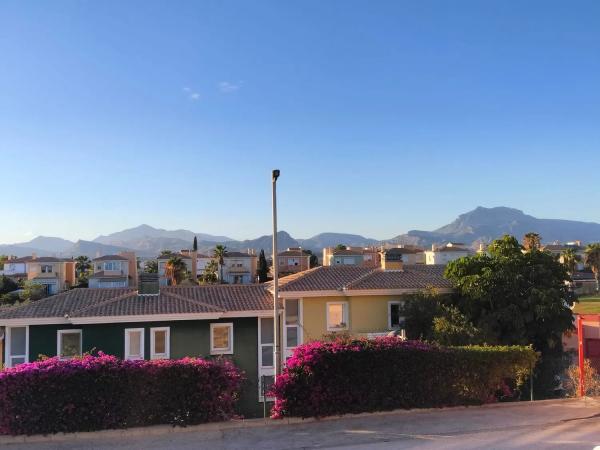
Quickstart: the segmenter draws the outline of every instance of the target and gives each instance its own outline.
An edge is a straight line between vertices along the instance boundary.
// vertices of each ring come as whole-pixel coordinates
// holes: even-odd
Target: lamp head
[[[272,180],[276,182],[280,175],[280,170],[276,169],[272,171]]]

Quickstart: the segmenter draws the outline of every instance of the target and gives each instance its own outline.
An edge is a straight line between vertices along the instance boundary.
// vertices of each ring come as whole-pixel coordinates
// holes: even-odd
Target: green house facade
[[[25,362],[32,362],[43,356],[69,358],[88,352],[102,352],[125,359],[177,359],[185,357],[228,358],[244,372],[245,379],[239,403],[239,412],[246,417],[262,416],[264,409],[261,387],[273,379],[273,337],[272,298],[262,285],[221,286],[175,287],[162,288],[159,294],[141,295],[135,290],[123,288],[107,289],[76,289],[26,305],[0,312],[0,326],[4,328],[4,344],[3,365],[10,367]]]

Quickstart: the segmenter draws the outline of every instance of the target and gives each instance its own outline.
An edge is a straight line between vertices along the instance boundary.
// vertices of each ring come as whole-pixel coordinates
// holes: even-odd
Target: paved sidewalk
[[[199,449],[326,449],[330,448],[363,449],[468,449],[491,448],[504,449],[515,448],[582,449],[591,450],[600,443],[600,403],[592,400],[556,400],[530,403],[526,402],[478,407],[403,411],[331,418],[326,420],[289,423],[282,421],[264,423],[261,419],[241,423],[211,424],[183,429],[156,427],[120,432],[81,433],[76,436],[63,437],[61,441],[14,443],[8,448],[53,449],[156,449],[162,448]]]

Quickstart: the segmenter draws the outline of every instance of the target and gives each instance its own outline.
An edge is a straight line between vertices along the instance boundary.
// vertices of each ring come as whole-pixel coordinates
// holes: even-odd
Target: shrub
[[[535,364],[538,355],[529,347],[491,347],[481,346],[448,348],[416,341],[403,341],[394,337],[385,337],[372,340],[363,340],[327,342],[316,341],[298,347],[291,358],[287,362],[287,366],[272,388],[272,395],[277,398],[272,411],[273,418],[288,416],[315,417],[401,408],[435,407],[484,403],[511,396],[508,385],[518,386],[528,374],[531,366]]]
[[[591,363],[590,359],[584,359],[584,383],[585,395],[592,396],[600,396],[600,378],[596,369]],[[566,372],[566,392],[569,397],[575,397],[579,396],[580,382],[579,365],[571,365]]]
[[[51,358],[0,371],[0,434],[28,434],[85,431],[159,424],[185,425],[230,419],[233,415],[242,377],[238,369],[228,361],[187,358],[179,360],[126,361],[101,353],[97,356],[87,356],[67,361]]]

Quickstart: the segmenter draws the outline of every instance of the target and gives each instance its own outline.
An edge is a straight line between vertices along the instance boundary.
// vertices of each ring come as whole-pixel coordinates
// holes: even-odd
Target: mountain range
[[[515,209],[506,207],[496,207],[492,208],[478,207],[473,210],[463,214],[450,223],[432,231],[413,230],[390,239],[382,241],[358,235],[332,232],[322,233],[307,239],[295,239],[284,231],[277,232],[279,249],[300,246],[320,255],[324,247],[340,244],[359,246],[379,245],[384,243],[411,244],[426,246],[452,241],[475,246],[479,242],[488,242],[505,234],[512,234],[520,239],[524,234],[532,231],[541,234],[543,242],[582,240],[583,243],[600,241],[600,223],[555,219],[539,219]],[[264,249],[267,254],[271,252],[271,235],[266,235],[253,239],[240,241],[224,236],[217,236],[185,230],[170,230],[158,229],[145,224],[137,227],[98,237],[92,241],[79,240],[75,242],[56,237],[39,236],[28,242],[0,245],[0,253],[20,256],[31,255],[33,251],[39,256],[72,256],[85,255],[91,257],[99,255],[113,254],[125,250],[135,251],[139,256],[148,258],[157,256],[161,250],[178,250],[192,247],[193,238],[197,236],[199,253],[210,253],[216,244],[223,244],[230,250],[246,251],[252,249],[257,252]]]

